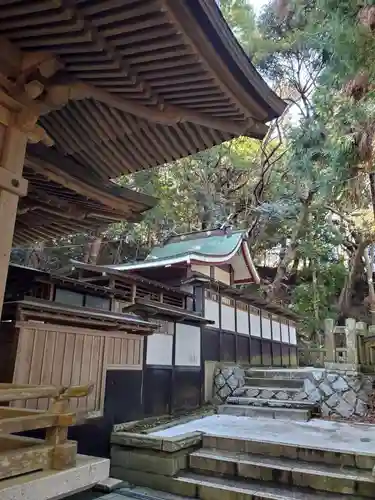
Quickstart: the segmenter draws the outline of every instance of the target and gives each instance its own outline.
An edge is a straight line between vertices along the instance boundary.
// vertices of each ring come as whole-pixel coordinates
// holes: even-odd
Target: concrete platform
[[[81,455],[77,455],[77,466],[65,470],[57,471],[42,471],[0,481],[0,500],[59,500],[90,488],[100,481],[108,478],[110,461],[106,459]]]
[[[196,431],[211,435],[244,439],[249,438],[260,441],[305,447],[325,450],[329,447],[332,451],[345,452],[350,451],[354,453],[373,455],[375,448],[375,425],[371,425],[335,422],[318,419],[313,419],[307,422],[294,421],[293,423],[287,421],[262,418],[239,417],[230,415],[213,415],[157,432],[152,435],[170,437]]]

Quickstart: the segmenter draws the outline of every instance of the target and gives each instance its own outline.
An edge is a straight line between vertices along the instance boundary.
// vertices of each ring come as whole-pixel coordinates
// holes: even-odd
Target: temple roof
[[[166,240],[162,246],[153,249],[144,261],[108,266],[106,266],[119,271],[133,271],[161,267],[168,267],[173,265],[182,264],[210,265],[217,266],[230,263],[234,267],[235,275],[234,281],[237,283],[245,283],[253,281],[258,282],[260,281],[259,277],[249,251],[247,240],[247,231],[233,231],[230,229],[216,229],[214,230],[197,232],[172,236]]]
[[[86,182],[92,179],[104,181],[179,159],[241,135],[262,138],[267,130],[266,123],[280,115],[286,104],[268,87],[238,43],[213,0],[98,0],[56,1],[2,0],[1,5],[0,32],[0,76],[11,99],[18,100],[21,83],[24,87],[26,96],[41,112],[39,124],[47,134],[45,144],[29,145],[27,153],[27,164],[32,169],[56,168],[64,174],[68,159]],[[37,229],[46,237],[72,232],[69,226],[62,224],[51,212],[44,231]],[[19,231],[19,241],[28,239],[28,233]],[[39,219],[24,223],[41,224]],[[98,226],[100,221],[88,225]]]

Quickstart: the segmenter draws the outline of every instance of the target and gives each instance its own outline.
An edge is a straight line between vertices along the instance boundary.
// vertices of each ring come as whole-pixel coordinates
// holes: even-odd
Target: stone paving
[[[261,418],[254,419],[229,415],[213,415],[154,433],[155,436],[170,437],[196,431],[219,436],[246,438],[258,439],[262,441],[303,446],[317,448],[334,450],[344,452],[349,449],[362,453],[374,454],[375,445],[375,429],[373,425],[359,424],[328,421],[320,419],[313,419],[307,422],[294,421],[292,426],[290,421]]]

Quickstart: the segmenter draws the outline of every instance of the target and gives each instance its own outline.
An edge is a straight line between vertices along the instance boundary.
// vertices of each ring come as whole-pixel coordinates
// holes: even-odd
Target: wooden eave
[[[29,321],[75,325],[83,327],[95,328],[107,330],[122,330],[143,335],[152,333],[156,326],[135,316],[110,312],[105,312],[90,308],[66,305],[39,299],[25,297],[24,301],[4,302],[4,308],[2,318],[4,320],[17,318],[20,321]]]
[[[267,130],[265,123],[282,112],[285,104],[272,93],[239,46],[214,3],[208,0],[135,0],[131,2],[114,0],[49,1],[39,2],[4,0],[1,4],[0,36],[11,42],[16,49],[14,55],[3,53],[0,59],[2,72],[11,79],[16,77],[15,68],[22,57],[16,52],[51,55],[57,59],[58,67],[52,77],[43,79],[44,91],[36,100],[43,110],[39,123],[54,142],[51,148],[58,157],[60,170],[67,158],[78,165],[88,179],[93,175],[105,179],[166,163],[211,147],[238,135],[262,138]],[[44,144],[38,162],[45,159],[47,148]],[[31,147],[27,155],[33,156]]]
[[[19,201],[14,239],[14,244],[24,244],[50,238],[58,237],[79,232],[88,232],[105,227],[111,223],[123,220],[135,222],[140,220],[144,212],[154,206],[157,200],[149,196],[118,186],[110,181],[105,182],[92,176],[84,181],[80,176],[81,171],[68,158],[60,170],[57,166],[58,162],[53,151],[47,151],[46,156],[50,161],[41,160],[36,156],[28,157],[25,162],[24,177],[29,181],[28,195]]]
[[[139,313],[142,317],[146,312],[147,316],[164,317],[168,317],[182,321],[188,320],[188,321],[200,324],[212,324],[215,322],[202,317],[201,315],[190,312],[184,309],[161,303],[154,301],[141,298],[136,298],[134,303],[124,308],[124,312],[129,311],[133,311]]]
[[[283,307],[251,294],[243,289],[238,289],[216,280],[214,280],[203,274],[198,272],[192,272],[190,277],[182,282],[182,284],[195,283],[202,283],[212,288],[238,300],[242,300],[250,305],[260,308],[272,313],[289,319],[295,321],[299,321],[299,315]]]
[[[68,275],[69,274],[81,270],[90,273],[93,279],[92,283],[95,282],[95,278],[101,279],[103,276],[108,278],[108,281],[111,282],[111,276],[114,281],[110,286],[111,290],[116,290],[116,279],[117,281],[129,284],[138,283],[150,288],[150,290],[165,291],[184,297],[192,296],[193,295],[178,288],[171,287],[157,281],[149,279],[133,273],[117,271],[109,267],[83,263],[76,261],[72,261],[71,265],[67,268],[62,269],[60,272]]]

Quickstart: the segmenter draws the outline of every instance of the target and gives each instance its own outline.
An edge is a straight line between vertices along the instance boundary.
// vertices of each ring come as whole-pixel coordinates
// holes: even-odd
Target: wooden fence
[[[0,480],[41,470],[52,469],[60,470],[74,466],[76,462],[77,448],[77,442],[67,440],[68,427],[76,423],[76,414],[69,411],[69,399],[87,397],[93,388],[88,386],[78,386],[66,388],[60,388],[53,386],[19,385],[13,384],[0,384],[0,404],[16,401],[23,401],[34,398],[47,398],[52,399],[52,404],[48,410],[37,410],[0,406]],[[46,435],[44,440],[12,435],[37,429],[46,429]]]

